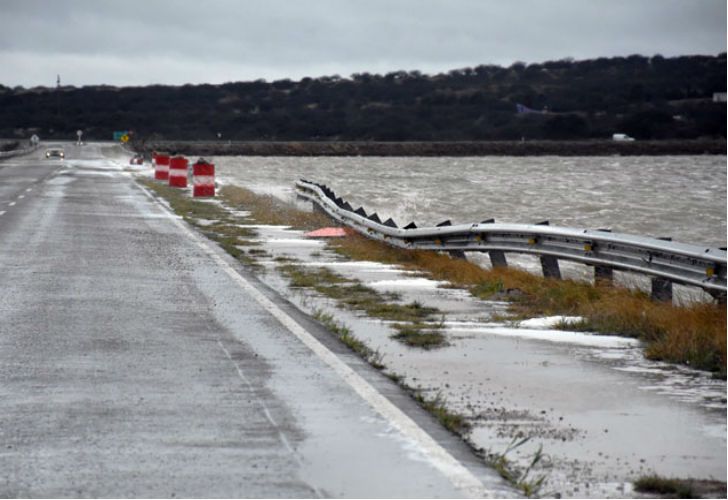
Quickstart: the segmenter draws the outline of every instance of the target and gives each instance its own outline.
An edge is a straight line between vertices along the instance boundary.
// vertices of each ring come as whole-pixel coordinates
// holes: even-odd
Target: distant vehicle
[[[130,159],[130,164],[135,165],[142,165],[144,161],[143,156],[139,154],[136,155]]]
[[[615,133],[614,135],[613,133],[612,139],[615,141],[634,141],[635,139],[631,137],[626,134],[619,133]]]
[[[63,159],[65,158],[65,154],[63,149],[47,149],[45,155],[47,159],[54,158],[58,158]]]

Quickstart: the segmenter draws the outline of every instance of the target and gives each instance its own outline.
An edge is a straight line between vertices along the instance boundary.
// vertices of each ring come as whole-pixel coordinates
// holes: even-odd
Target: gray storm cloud
[[[568,57],[583,58],[639,53],[649,55],[715,54],[726,50],[726,6],[722,0],[528,0],[508,1],[456,0],[326,0],[290,1],[270,0],[186,2],[167,0],[127,0],[123,2],[6,0],[2,2],[3,29],[0,33],[1,84],[8,85],[51,85],[59,72],[65,83],[79,85],[107,83],[118,85],[161,83],[174,84],[281,78],[417,69],[429,73],[478,64],[509,64],[517,60],[531,62]]]

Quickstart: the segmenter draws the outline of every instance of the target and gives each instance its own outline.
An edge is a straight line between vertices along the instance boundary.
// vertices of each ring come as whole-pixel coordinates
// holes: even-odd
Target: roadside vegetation
[[[424,306],[416,301],[405,304],[399,303],[400,295],[388,292],[383,293],[363,285],[360,281],[344,277],[325,268],[309,269],[290,262],[277,267],[280,272],[288,277],[293,288],[308,288],[336,301],[340,306],[363,312],[370,317],[394,323],[393,327],[398,331],[391,337],[411,347],[427,349],[443,346],[446,342],[442,330],[442,323],[434,323],[434,316],[440,312],[436,309]]]
[[[694,55],[674,57],[632,55],[576,61],[569,59],[531,63],[515,62],[507,67],[485,64],[430,75],[417,71],[394,71],[384,74],[360,73],[291,80],[232,82],[216,85],[152,86],[111,88],[107,86],[11,88],[0,84],[0,137],[26,137],[35,132],[47,139],[72,137],[79,123],[86,124],[86,138],[110,139],[120,123],[134,131],[135,143],[170,138],[185,140],[232,141],[403,141],[453,141],[450,151],[460,149],[455,141],[509,141],[609,139],[616,130],[637,138],[634,146],[641,149],[643,140],[726,138],[726,107],[712,102],[713,93],[726,87],[726,53],[716,55]],[[285,147],[293,154],[312,154],[307,146],[294,143]],[[519,150],[512,143],[507,150]],[[62,109],[63,120],[55,110]]]
[[[654,474],[641,477],[634,482],[635,491],[652,495],[657,495],[662,498],[682,498],[686,499],[699,498],[726,498],[726,483],[721,481],[690,479],[669,478],[660,476]]]
[[[645,342],[645,355],[650,359],[684,364],[699,369],[713,372],[717,377],[726,378],[726,307],[718,304],[698,302],[686,305],[655,302],[646,293],[617,286],[597,286],[580,281],[547,279],[515,268],[486,269],[462,259],[453,259],[449,255],[425,251],[398,249],[358,235],[331,243],[338,253],[353,259],[373,260],[427,272],[435,279],[449,282],[453,286],[462,287],[478,298],[510,301],[510,312],[513,319],[553,315],[581,316],[583,320],[575,324],[561,325],[565,328],[635,337]]]
[[[646,293],[617,286],[596,286],[581,281],[548,279],[514,268],[485,269],[473,263],[435,252],[399,249],[357,234],[330,241],[329,247],[348,259],[377,261],[429,274],[433,278],[467,290],[477,298],[509,301],[510,319],[555,315],[580,316],[581,322],[560,325],[565,329],[629,336],[645,342],[645,356],[650,359],[682,364],[711,372],[718,378],[726,378],[726,307],[718,304],[697,302],[685,305],[655,302]],[[445,337],[433,321],[438,311],[418,310],[418,306],[385,305],[360,284],[335,282],[336,278],[322,270],[315,273],[297,268],[292,263],[288,273],[292,280],[313,280],[299,286],[308,286],[334,299],[342,300],[345,306],[363,311],[370,316],[395,322],[395,338],[408,344],[427,348],[442,345]],[[167,199],[174,210],[236,257],[248,263],[255,263],[254,255],[239,249],[254,232],[233,222],[227,210],[217,204],[195,201],[180,191],[148,180],[145,184]],[[231,209],[250,212],[250,222],[287,225],[301,229],[312,229],[331,224],[331,220],[321,213],[302,211],[271,196],[259,195],[241,187],[227,186],[220,191],[221,198]],[[220,222],[201,226],[197,219],[212,219]],[[399,319],[407,308],[406,322]]]

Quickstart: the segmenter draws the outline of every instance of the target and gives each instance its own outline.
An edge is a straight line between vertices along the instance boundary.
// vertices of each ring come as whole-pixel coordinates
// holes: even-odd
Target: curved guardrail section
[[[672,298],[672,283],[699,287],[724,302],[726,294],[726,248],[709,248],[654,238],[615,233],[601,229],[585,229],[548,226],[548,222],[536,224],[504,224],[489,220],[478,223],[453,225],[448,220],[433,227],[419,227],[413,222],[401,228],[390,218],[382,222],[376,213],[368,213],[361,207],[355,209],[326,186],[302,179],[295,184],[298,197],[309,201],[333,219],[367,236],[401,248],[443,251],[456,255],[474,251],[488,253],[494,266],[506,266],[505,253],[533,254],[540,257],[545,276],[560,277],[558,260],[566,260],[594,266],[596,279],[611,280],[614,270],[633,272],[652,277],[652,293],[654,298],[666,300]]]

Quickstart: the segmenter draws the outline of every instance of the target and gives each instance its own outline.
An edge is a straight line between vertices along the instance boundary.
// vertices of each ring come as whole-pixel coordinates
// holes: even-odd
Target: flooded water
[[[616,232],[672,238],[676,241],[716,247],[726,247],[726,156],[661,156],[657,157],[489,157],[467,158],[313,157],[214,157],[220,178],[284,198],[293,198],[293,183],[301,177],[327,184],[354,205],[377,211],[383,221],[391,215],[401,226],[413,220],[420,225],[434,225],[448,218],[454,223],[476,222],[493,217],[499,222],[528,223],[550,220],[552,225],[591,228],[611,228]]]
[[[381,355],[387,372],[401,376],[406,384],[430,398],[441,396],[451,410],[465,416],[473,427],[467,439],[489,453],[503,453],[516,438],[529,437],[529,442],[507,454],[508,460],[524,470],[541,448],[544,458],[531,472],[530,480],[545,477],[541,496],[569,498],[620,498],[638,496],[632,489],[632,481],[646,474],[726,480],[726,383],[700,371],[645,359],[639,342],[634,339],[551,329],[561,318],[543,318],[514,323],[495,320],[492,315],[505,312],[506,303],[477,300],[462,290],[439,287],[442,283],[377,262],[348,261],[327,249],[324,241],[305,238],[302,232],[279,226],[252,225],[258,233],[255,249],[267,252],[259,262],[265,270],[260,278],[306,312],[325,311],[350,328],[352,334]],[[278,257],[294,258],[300,266],[328,269],[380,291],[398,293],[403,304],[414,300],[442,311],[447,346],[432,351],[409,348],[393,339],[390,324],[338,306],[335,301],[307,290],[292,290],[276,269]]]

